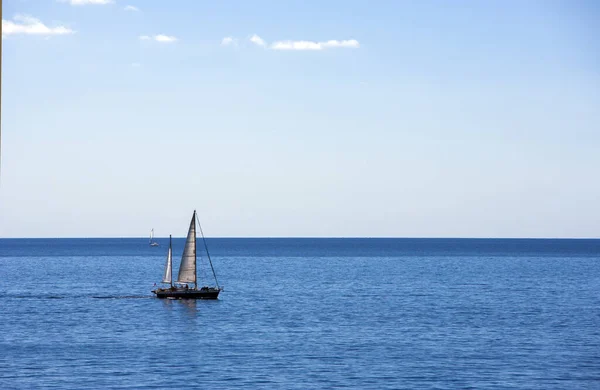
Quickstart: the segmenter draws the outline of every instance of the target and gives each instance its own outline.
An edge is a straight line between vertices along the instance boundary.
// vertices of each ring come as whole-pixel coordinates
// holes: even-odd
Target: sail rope
[[[199,219],[196,216],[196,221],[200,230],[204,245],[210,265],[215,281],[217,287],[219,287],[219,286],[216,275],[210,256],[206,242],[201,226]]]

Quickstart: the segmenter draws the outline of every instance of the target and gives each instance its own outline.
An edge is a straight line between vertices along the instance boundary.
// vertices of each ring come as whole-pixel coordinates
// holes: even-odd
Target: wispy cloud
[[[153,40],[157,42],[166,43],[172,43],[177,41],[179,39],[175,38],[177,37],[160,34],[152,36],[144,35],[139,36],[140,41],[141,40]]]
[[[12,21],[2,19],[2,37],[10,35],[21,34],[40,35],[44,36],[73,34],[75,31],[67,27],[63,26],[49,27],[44,24],[38,19],[28,15],[15,15]]]
[[[229,45],[237,46],[237,39],[236,39],[232,37],[224,37],[221,42],[221,45],[224,46],[231,46]]]
[[[249,38],[250,42],[262,47],[266,47],[266,43],[262,38],[255,34]]]
[[[67,2],[70,4],[75,6],[80,5],[105,5],[114,3],[114,0],[57,0],[60,2]]]
[[[169,36],[160,34],[159,35],[155,35],[154,38],[157,42],[164,42],[168,43],[177,41],[177,38],[173,36]]]
[[[309,41],[277,41],[273,43],[270,47],[274,50],[322,50],[330,48],[358,48],[361,46],[357,40],[352,39],[350,40],[330,40],[321,42]]]
[[[346,40],[338,40],[316,41],[298,40],[294,41],[290,40],[286,40],[276,41],[269,45],[266,41],[256,34],[254,34],[248,40],[256,45],[274,50],[318,51],[333,48],[360,48],[360,43],[354,39]],[[222,40],[222,45],[230,44],[234,39],[231,37],[227,37]]]
[[[141,64],[136,62],[132,63],[129,65],[133,68],[137,68],[141,67]]]
[[[129,11],[136,12],[140,11],[139,8],[136,7],[131,5],[126,5],[124,8],[125,11]]]

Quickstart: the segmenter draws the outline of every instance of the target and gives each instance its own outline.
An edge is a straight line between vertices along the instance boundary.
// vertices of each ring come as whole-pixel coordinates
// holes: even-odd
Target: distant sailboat
[[[150,246],[159,246],[159,244],[155,241],[153,241],[154,234],[154,230],[152,227],[150,235]]]
[[[197,274],[196,229],[196,212],[195,209],[189,227],[186,241],[180,264],[177,280],[174,285],[172,278],[172,255],[171,238],[169,246],[162,283],[170,283],[170,288],[158,288],[151,291],[159,298],[178,298],[201,299],[216,299],[222,289],[218,284],[216,276],[204,237],[199,223],[198,223],[206,252],[215,282],[215,286],[204,286],[198,289]],[[189,287],[188,283],[194,283],[193,289]]]

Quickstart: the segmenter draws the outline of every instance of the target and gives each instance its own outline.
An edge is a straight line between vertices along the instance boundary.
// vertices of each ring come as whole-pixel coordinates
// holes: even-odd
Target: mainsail
[[[167,261],[165,267],[165,272],[162,281],[162,283],[171,283],[172,285],[172,255],[171,240],[171,236],[170,239],[170,243],[168,251]]]
[[[190,224],[186,241],[180,264],[177,283],[196,283],[196,233],[195,210]]]
[[[152,241],[154,234],[154,230],[152,227],[150,235],[150,243],[152,243]]]

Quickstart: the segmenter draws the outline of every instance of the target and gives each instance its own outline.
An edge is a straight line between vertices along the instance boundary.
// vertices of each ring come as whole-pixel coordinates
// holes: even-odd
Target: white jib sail
[[[182,256],[178,276],[178,283],[196,283],[196,239],[195,216],[194,212],[189,228],[185,246]]]
[[[165,272],[162,281],[164,283],[171,283],[172,265],[172,250],[169,246],[167,260],[165,267]]]

